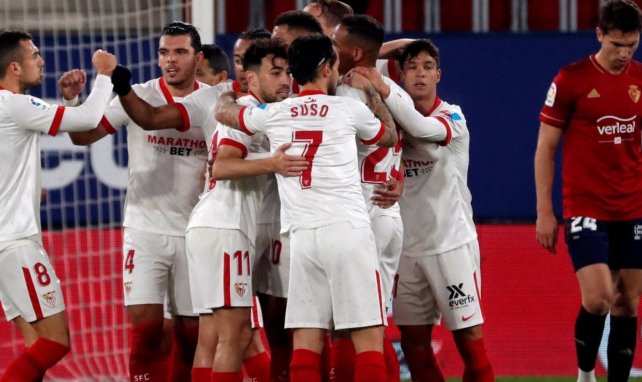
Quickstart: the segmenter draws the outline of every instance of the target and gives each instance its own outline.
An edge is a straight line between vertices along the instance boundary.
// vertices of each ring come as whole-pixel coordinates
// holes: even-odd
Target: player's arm
[[[554,167],[556,150],[562,135],[562,129],[550,125],[542,122],[540,126],[536,151],[534,161],[535,182],[536,188],[537,212],[536,234],[538,242],[546,249],[555,254],[555,248],[558,232],[558,223],[553,211],[552,194],[552,190],[554,175]]]
[[[189,129],[189,123],[186,119],[186,112],[184,107],[179,103],[153,107],[142,99],[132,90],[131,83],[131,72],[126,68],[119,65],[114,72],[112,79],[114,86],[114,90],[118,95],[121,103],[125,111],[134,122],[145,130],[153,130],[176,129],[182,131]]]
[[[233,92],[227,92],[220,95],[214,110],[216,119],[221,123],[234,129],[242,131],[241,124],[241,111],[246,108],[236,103],[236,94]]]
[[[388,109],[382,100],[380,96],[372,86],[371,86],[365,90],[366,99],[368,106],[374,114],[383,124],[385,129],[382,137],[377,141],[376,145],[383,147],[392,147],[396,145],[398,138],[394,120]]]
[[[266,158],[256,159],[245,159],[247,154],[247,149],[241,144],[228,143],[223,139],[218,146],[215,160],[212,167],[212,177],[217,180],[232,179],[275,173],[288,177],[295,177],[300,176],[302,171],[307,169],[308,163],[304,157],[286,155],[285,151],[291,146],[290,142],[279,147],[272,156]]]
[[[396,177],[389,179],[383,187],[378,187],[373,190],[374,194],[372,197],[374,204],[381,208],[388,208],[394,205],[399,200],[403,193],[404,189],[404,177],[405,167],[402,161],[400,164],[400,169]]]
[[[399,39],[388,41],[383,43],[380,49],[378,58],[383,59],[397,59],[401,54],[405,48],[408,44],[414,41],[414,39],[409,39]]]

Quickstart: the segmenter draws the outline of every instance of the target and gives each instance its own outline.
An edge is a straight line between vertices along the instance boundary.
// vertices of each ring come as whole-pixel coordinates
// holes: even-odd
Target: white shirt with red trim
[[[376,62],[377,71],[394,82],[397,83],[402,83],[398,73],[396,69],[395,62],[397,60],[391,59],[378,59]]]
[[[227,92],[240,90],[237,81],[229,81],[210,87],[206,87],[195,91],[178,103],[184,107],[185,113],[184,117],[189,125],[201,126],[203,130],[207,144],[210,144],[218,123],[214,115],[214,108],[221,94]]]
[[[262,200],[263,186],[265,182],[265,176],[255,176],[238,179],[215,181],[207,178],[208,189],[200,195],[198,203],[192,211],[187,229],[199,227],[241,230],[253,244],[256,236],[256,219],[257,211]],[[242,151],[244,158],[252,158],[252,155],[266,151],[261,145],[265,138],[263,134],[256,134],[252,136],[219,123],[214,134],[209,150],[211,156],[215,156],[216,150],[225,145],[235,147]],[[259,105],[258,99],[250,94],[236,100],[240,105],[249,106],[255,106]]]
[[[370,222],[361,189],[356,146],[356,136],[370,144],[376,143],[383,135],[385,127],[363,103],[345,97],[329,96],[320,92],[301,91],[298,97],[267,105],[263,108],[258,107],[242,109],[240,116],[241,127],[249,134],[263,132],[268,136],[272,153],[284,143],[293,143],[287,154],[305,156],[312,164],[300,177],[286,177],[276,174],[281,202],[281,232],[303,228],[312,228],[343,221],[350,221],[357,227],[369,226]]]
[[[402,160],[405,166],[405,190],[399,202],[404,226],[403,256],[418,257],[443,253],[468,243],[477,237],[474,222],[471,202],[472,197],[467,185],[467,177],[469,161],[469,134],[464,116],[458,106],[449,104],[437,98],[428,117],[447,116],[449,124],[454,125],[452,138],[446,146],[414,138],[404,140]]]
[[[0,87],[0,242],[29,237],[40,233],[40,205],[41,181],[40,134],[44,132],[54,136],[59,131],[81,131],[93,129],[97,126],[111,96],[112,86],[109,76],[98,75],[91,93],[83,104],[77,107],[50,105],[38,98],[22,94],[15,94]]]
[[[401,139],[399,139],[397,145],[392,148],[373,146],[375,145],[364,145],[361,141],[357,140],[359,164],[363,194],[371,220],[381,216],[385,216],[400,217],[399,207],[397,203],[390,207],[384,209],[377,206],[373,203],[374,190],[379,187],[384,187],[387,181],[391,179],[399,179],[403,176],[400,172],[401,152]],[[366,103],[366,97],[364,92],[360,90],[344,84],[337,87],[336,94],[340,96],[345,96]],[[412,100],[404,91],[389,78],[383,77],[384,82],[392,89],[395,88],[396,93],[406,95],[406,101],[413,105]]]
[[[190,213],[198,200],[198,196],[203,188],[201,174],[204,170],[207,157],[207,145],[200,125],[187,123],[183,132],[173,129],[154,131],[145,131],[127,116],[118,98],[115,98],[106,111],[102,123],[111,127],[112,131],[121,126],[126,126],[128,137],[129,175],[123,226],[146,232],[175,236],[184,236]],[[163,79],[159,78],[140,84],[133,85],[133,89],[140,98],[155,107],[182,101],[184,97],[172,97]],[[188,120],[186,110],[180,103],[176,103],[183,112],[184,120]],[[206,84],[194,83],[195,89],[207,88]]]

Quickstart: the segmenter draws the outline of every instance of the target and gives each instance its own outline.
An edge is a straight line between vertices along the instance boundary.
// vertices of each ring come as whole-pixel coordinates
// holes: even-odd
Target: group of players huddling
[[[15,322],[25,337],[26,350],[9,364],[0,381],[37,381],[69,351],[69,338],[60,283],[42,246],[39,218],[39,132],[68,131],[74,144],[88,145],[126,126],[128,139],[129,177],[125,206],[123,256],[123,291],[131,324],[130,381],[242,381],[244,376],[256,381],[399,381],[397,354],[384,333],[390,302],[408,366],[415,381],[444,381],[431,346],[432,327],[442,319],[451,331],[465,366],[463,381],[492,381],[494,377],[481,332],[479,251],[467,181],[469,135],[462,109],[440,99],[435,91],[441,76],[438,48],[428,40],[399,40],[383,44],[383,26],[368,15],[353,15],[350,7],[340,1],[323,0],[310,3],[303,11],[286,11],[275,20],[273,32],[254,30],[241,34],[234,47],[235,81],[228,81],[219,67],[203,67],[203,48],[196,28],[184,22],[171,22],[161,32],[158,54],[162,77],[131,86],[131,73],[108,52],[96,51],[93,61],[98,74],[88,98],[80,105],[78,96],[88,82],[84,70],[65,72],[59,83],[65,106],[51,105],[23,93],[41,82],[44,64],[28,33],[13,31],[0,32],[0,198],[0,295],[7,318]],[[213,83],[198,82],[197,73],[212,73]],[[269,349],[261,341],[260,327],[264,327]]]

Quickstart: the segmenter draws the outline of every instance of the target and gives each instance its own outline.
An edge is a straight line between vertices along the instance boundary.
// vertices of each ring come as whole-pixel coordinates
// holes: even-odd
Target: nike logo
[[[474,316],[475,316],[476,313],[474,313],[468,316],[462,316],[461,318],[463,322],[464,320],[464,322],[469,320],[470,319]]]

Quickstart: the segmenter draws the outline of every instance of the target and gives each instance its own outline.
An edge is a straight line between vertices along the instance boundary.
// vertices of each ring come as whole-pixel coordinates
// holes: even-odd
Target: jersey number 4
[[[302,171],[301,175],[299,179],[302,189],[306,189],[311,188],[312,182],[312,171],[313,161],[319,146],[323,140],[323,131],[294,131],[292,142],[295,143],[304,143],[305,146],[302,154],[308,162],[309,164],[306,170]]]

